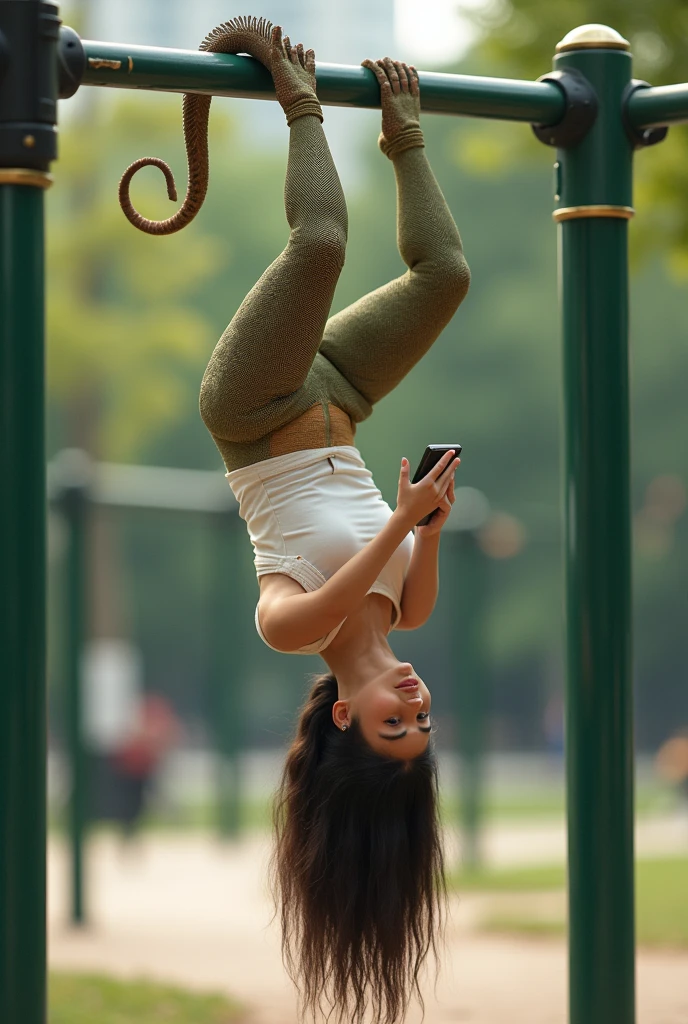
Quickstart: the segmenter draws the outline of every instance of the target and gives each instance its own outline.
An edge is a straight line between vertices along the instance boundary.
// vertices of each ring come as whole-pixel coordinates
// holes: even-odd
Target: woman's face
[[[409,663],[400,663],[370,681],[349,700],[349,707],[352,717],[356,718],[366,742],[378,753],[406,760],[412,759],[424,752],[428,745],[431,728],[430,717],[431,696],[428,689]]]

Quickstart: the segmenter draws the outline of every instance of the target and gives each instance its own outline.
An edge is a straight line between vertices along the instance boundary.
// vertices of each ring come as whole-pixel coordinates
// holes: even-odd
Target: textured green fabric
[[[434,342],[466,294],[470,278],[458,231],[428,162],[417,122],[410,126],[405,138],[414,148],[386,147],[396,174],[398,209],[398,246],[408,272],[328,319],[334,292],[344,260],[347,231],[346,203],[320,120],[316,116],[302,116],[291,124],[284,206],[291,231],[287,246],[246,297],[213,352],[203,380],[200,399],[201,414],[229,471],[263,460],[275,454],[270,437],[314,406],[323,405],[326,422],[328,402],[344,411],[355,425],[369,416],[373,405],[396,386]],[[294,450],[321,445],[294,443]],[[325,432],[321,444],[331,443]]]

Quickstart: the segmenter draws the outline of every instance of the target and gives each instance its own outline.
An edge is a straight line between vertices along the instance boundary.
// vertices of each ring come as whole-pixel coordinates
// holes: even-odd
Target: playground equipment
[[[48,466],[48,498],[66,522],[68,536],[63,608],[65,642],[62,701],[66,750],[71,784],[68,814],[71,895],[70,920],[77,925],[88,922],[85,849],[87,832],[88,782],[82,715],[84,704],[81,674],[81,662],[86,638],[87,576],[87,537],[89,520],[96,508],[141,514],[152,513],[205,519],[213,530],[212,591],[214,620],[210,623],[211,661],[210,669],[209,720],[216,757],[217,826],[220,836],[237,836],[239,829],[239,744],[237,703],[241,690],[236,686],[241,660],[241,645],[236,634],[236,587],[232,585],[236,571],[237,531],[244,533],[236,501],[220,472],[91,462],[85,452],[66,449]]]
[[[630,45],[613,29],[593,24],[572,30],[557,46],[553,70],[538,82],[420,73],[424,110],[531,123],[539,140],[557,148],[554,220],[558,226],[564,359],[564,409],[567,641],[567,780],[568,792],[571,1024],[631,1024],[634,1020],[633,780],[630,594],[627,225],[632,213],[632,158],[634,149],[661,141],[669,124],[688,120],[688,84],[655,88],[632,79]],[[43,192],[51,183],[49,168],[56,155],[56,99],[69,97],[82,85],[271,98],[270,74],[250,58],[84,41],[61,27],[53,0],[0,0],[0,445],[0,644],[4,679],[0,695],[0,1019],[8,1024],[42,1024],[45,1012],[45,520],[43,335],[44,329]],[[324,104],[369,107],[380,106],[374,75],[362,68],[319,64],[319,95]]]
[[[479,869],[481,861],[480,836],[483,801],[485,754],[489,692],[488,670],[485,646],[485,624],[489,595],[489,559],[480,548],[479,531],[488,521],[490,514],[489,502],[483,493],[471,487],[456,487],[456,499],[451,518],[446,525],[443,543],[450,570],[444,574],[447,601],[455,612],[456,625],[450,641],[452,654],[463,684],[455,687],[453,695],[453,708],[458,740],[456,744],[460,767],[460,803],[462,866],[470,870]]]

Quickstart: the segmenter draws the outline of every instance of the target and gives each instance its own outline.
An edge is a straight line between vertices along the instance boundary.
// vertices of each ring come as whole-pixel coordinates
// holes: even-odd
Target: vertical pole
[[[43,190],[51,184],[47,169],[56,155],[55,136],[56,81],[55,48],[59,22],[54,4],[26,1],[20,4],[0,2],[0,650],[0,1018],[3,1024],[44,1024],[46,1012],[45,869],[46,823],[45,555],[44,350],[44,237]]]
[[[9,1024],[38,1024],[44,1020],[45,920],[46,709],[45,680],[45,565],[43,277],[43,192],[37,187],[0,184],[0,478],[3,487],[0,508],[0,637],[2,680],[0,687],[0,985],[0,1020]]]
[[[82,665],[86,628],[86,540],[89,499],[90,464],[86,453],[76,450],[69,450],[61,453],[55,462],[57,481],[60,490],[58,500],[68,527],[68,545],[65,571],[64,634],[64,688],[63,695],[65,742],[70,772],[70,796],[68,810],[68,828],[70,859],[71,923],[78,926],[84,924],[86,917],[84,890],[84,851],[88,806],[88,782],[83,730],[83,704]]]
[[[209,703],[211,715],[211,726],[215,742],[216,770],[216,818],[218,833],[222,838],[237,838],[240,831],[240,799],[241,785],[239,756],[241,737],[241,727],[243,644],[237,613],[241,588],[238,584],[237,559],[237,528],[239,521],[236,509],[216,514],[214,521],[212,562],[213,568],[213,602],[211,623],[212,637],[212,649]]]
[[[457,567],[461,584],[459,654],[460,677],[457,690],[459,745],[461,761],[461,813],[464,865],[470,870],[478,870],[481,861],[480,834],[483,804],[483,786],[487,703],[484,637],[486,605],[486,557],[479,548],[475,531],[465,530],[455,535],[454,539],[459,542],[459,561]]]
[[[558,46],[555,68],[581,71],[598,95],[598,118],[581,143],[570,149],[559,149],[559,206],[554,215],[559,224],[560,279],[563,331],[567,641],[567,773],[569,854],[570,1024],[633,1024],[635,1019],[633,833],[633,774],[630,557],[627,230],[632,198],[632,147],[621,122],[622,96],[632,73],[627,41],[605,26],[590,26],[570,33]]]
[[[460,809],[462,844],[462,866],[471,871],[480,868],[481,856],[480,840],[484,800],[483,792],[488,700],[484,634],[487,603],[487,558],[478,544],[477,532],[489,517],[489,504],[482,492],[470,487],[457,487],[456,500],[445,541],[451,561],[450,571],[444,576],[449,582],[454,621],[457,625],[453,653],[457,670],[454,704],[456,717],[460,766]]]
[[[82,717],[83,701],[81,667],[84,648],[85,576],[85,528],[87,497],[82,489],[74,489],[69,496],[69,544],[67,582],[66,679],[66,712],[67,737],[71,774],[71,786],[69,812],[69,824],[71,863],[71,920],[74,925],[82,925],[85,920],[84,889],[84,838],[87,810],[86,772]]]

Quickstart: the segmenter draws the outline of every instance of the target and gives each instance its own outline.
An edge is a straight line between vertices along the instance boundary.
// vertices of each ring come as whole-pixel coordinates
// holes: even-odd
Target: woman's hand
[[[434,467],[416,484],[410,483],[410,469],[408,460],[402,459],[397,501],[397,511],[407,518],[411,527],[427,515],[434,512],[433,518],[426,526],[418,528],[419,534],[427,537],[439,532],[446,521],[454,500],[454,476],[460,462],[453,451],[447,451]]]
[[[446,493],[428,524],[421,526],[416,526],[416,533],[419,537],[428,538],[439,534],[446,523],[450,514],[451,508],[455,501],[454,484],[454,476],[452,473],[452,477]]]

